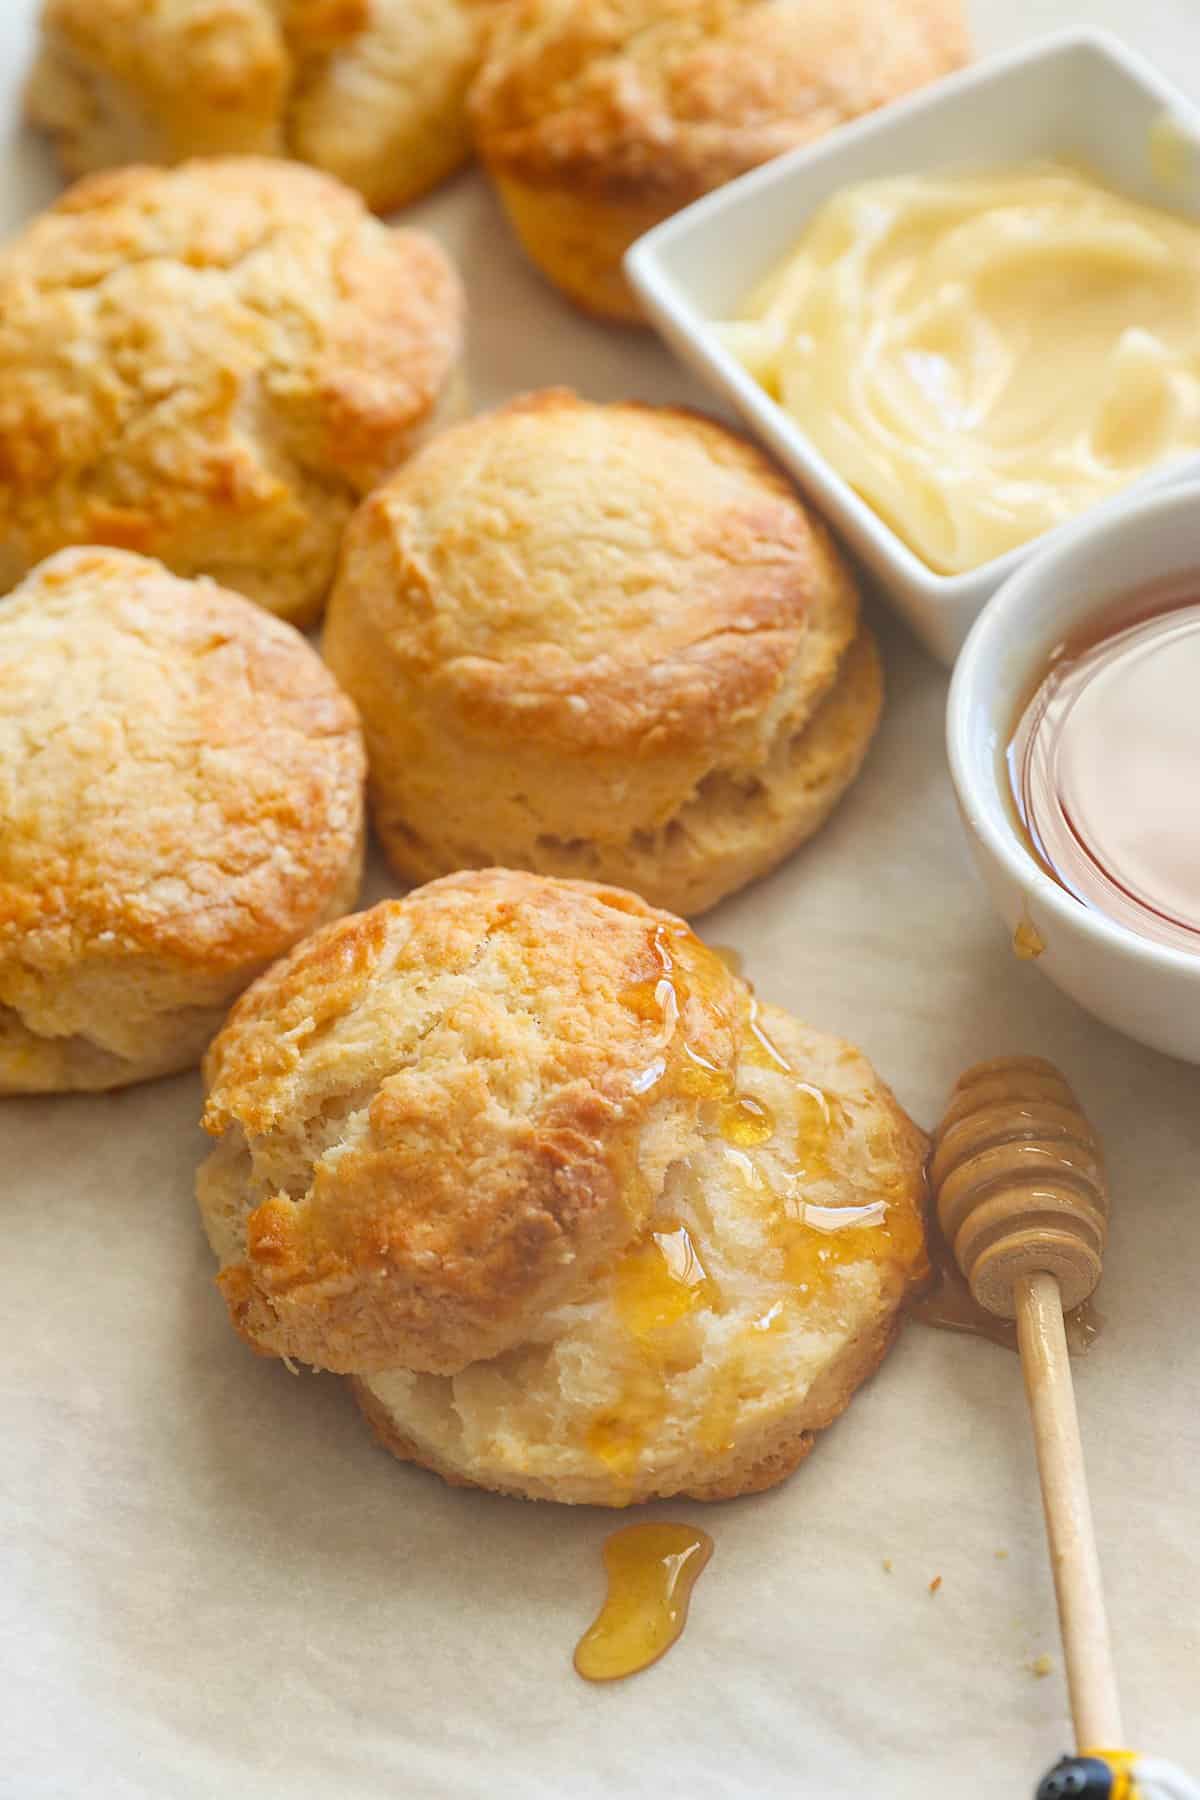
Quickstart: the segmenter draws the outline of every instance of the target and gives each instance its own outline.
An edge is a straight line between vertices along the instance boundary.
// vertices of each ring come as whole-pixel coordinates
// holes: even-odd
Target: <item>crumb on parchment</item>
[[[1035,1677],[1044,1678],[1050,1675],[1054,1666],[1052,1658],[1046,1654],[1040,1654],[1028,1666]]]
[[[893,1563],[891,1558],[884,1558],[882,1562],[883,1571],[889,1574],[893,1573]]]
[[[1007,1549],[1001,1548],[994,1551],[994,1558],[999,1561],[1006,1560],[1009,1554]]]
[[[936,1594],[942,1585],[942,1576],[939,1574],[932,1578],[928,1585],[928,1590],[931,1595]]]

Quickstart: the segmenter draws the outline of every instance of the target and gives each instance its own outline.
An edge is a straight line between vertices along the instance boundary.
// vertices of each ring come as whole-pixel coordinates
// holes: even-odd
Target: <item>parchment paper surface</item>
[[[7,1800],[382,1800],[389,1797],[821,1797],[1025,1796],[1070,1735],[1018,1363],[1003,1350],[914,1328],[793,1480],[758,1500],[659,1511],[703,1521],[717,1541],[682,1645],[643,1678],[602,1689],[578,1681],[568,1658],[601,1593],[599,1546],[614,1516],[457,1493],[375,1449],[343,1385],[255,1358],[230,1332],[192,1202],[200,1083],[191,1075],[110,1097],[0,1103],[0,1558],[0,1794]],[[706,920],[710,940],[739,947],[763,994],[864,1046],[920,1121],[933,1122],[962,1064],[1021,1048],[1061,1061],[1107,1141],[1116,1210],[1098,1346],[1076,1375],[1131,1740],[1200,1769],[1200,1404],[1200,1072],[1144,1052],[1093,1022],[1013,955],[967,863],[942,756],[945,675],[881,616],[889,678],[887,718],[863,779],[826,830],[783,869]],[[416,210],[460,259],[474,300],[470,372],[477,404],[553,381],[595,396],[706,402],[654,341],[589,325],[543,288],[521,262],[480,179],[470,174]],[[1107,24],[1200,94],[1198,0],[975,0],[974,23],[982,53],[1074,21]],[[18,132],[16,91],[29,51],[34,0],[0,3],[0,223],[11,228],[56,190],[48,153]],[[1039,1680],[1029,1665],[1045,1652],[1055,1668]],[[376,869],[367,899],[389,890]]]

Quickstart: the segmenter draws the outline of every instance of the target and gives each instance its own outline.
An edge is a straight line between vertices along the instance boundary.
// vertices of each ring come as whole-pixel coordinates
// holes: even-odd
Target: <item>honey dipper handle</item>
[[[1018,1277],[1015,1290],[1018,1337],[1035,1442],[1077,1750],[1083,1751],[1119,1747],[1123,1742],[1120,1710],[1063,1319],[1060,1287],[1054,1274],[1036,1273]]]

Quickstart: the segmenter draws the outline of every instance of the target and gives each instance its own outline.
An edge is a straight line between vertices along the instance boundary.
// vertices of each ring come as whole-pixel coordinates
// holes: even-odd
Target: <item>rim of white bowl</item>
[[[1155,942],[1086,905],[1044,870],[1019,835],[1009,812],[1008,796],[1001,790],[999,763],[994,756],[987,774],[981,778],[972,746],[971,720],[979,705],[986,709],[993,745],[1015,722],[993,717],[995,683],[989,674],[1010,654],[1015,630],[1032,595],[1044,591],[1081,552],[1132,533],[1142,533],[1157,517],[1190,507],[1198,513],[1196,568],[1200,576],[1200,480],[1162,491],[1131,496],[1104,520],[1079,523],[1045,550],[1036,553],[996,589],[971,628],[952,672],[946,712],[946,745],[952,781],[970,828],[1028,896],[1100,947],[1137,958],[1165,972],[1194,977],[1200,974],[1200,953]]]

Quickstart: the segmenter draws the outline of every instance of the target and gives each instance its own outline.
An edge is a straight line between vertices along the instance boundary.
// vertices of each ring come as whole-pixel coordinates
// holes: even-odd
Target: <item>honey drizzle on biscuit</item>
[[[701,1099],[721,1102],[719,1124],[723,1134],[737,1144],[763,1143],[773,1134],[774,1122],[769,1109],[753,1097],[738,1093],[733,1072],[715,1064],[684,1038],[679,1047],[680,1058],[674,1081],[679,1092]],[[673,1042],[690,992],[670,947],[671,936],[682,937],[687,930],[659,925],[652,932],[651,948],[659,964],[659,974],[626,987],[617,998],[639,1018],[661,1025],[664,1037],[658,1051],[665,1052]],[[751,1028],[760,1051],[777,1067],[789,1067],[757,1023],[757,1002],[751,998]],[[644,1092],[667,1075],[666,1055],[659,1053],[635,1082],[636,1092]],[[695,949],[714,963],[728,968],[722,957],[694,938]]]
[[[616,1311],[637,1350],[636,1360],[627,1372],[615,1402],[593,1417],[586,1436],[587,1448],[620,1479],[630,1480],[645,1446],[666,1412],[668,1380],[674,1366],[684,1366],[691,1358],[678,1330],[698,1310],[720,1310],[720,1295],[687,1224],[679,1218],[659,1218],[626,1249],[613,1272]],[[653,931],[650,944],[659,972],[622,990],[618,999],[638,1017],[662,1028],[655,1056],[635,1085],[640,1093],[669,1079],[673,1091],[716,1106],[719,1128],[733,1140],[761,1142],[774,1128],[768,1110],[750,1096],[737,1094],[733,1073],[710,1060],[697,1046],[678,1036],[691,988],[679,964],[671,938],[683,937],[688,928],[659,925]],[[721,961],[696,939],[694,949],[719,967]]]
[[[673,1328],[699,1309],[718,1307],[719,1293],[703,1262],[690,1230],[680,1220],[669,1220],[643,1236],[624,1253],[614,1273],[614,1300],[623,1326],[638,1348],[637,1360],[626,1375],[616,1404],[594,1417],[587,1434],[587,1446],[617,1477],[631,1477],[643,1448],[665,1412]]]
[[[717,1293],[687,1226],[675,1219],[664,1223],[638,1241],[624,1254],[615,1271],[614,1285],[617,1308],[626,1330],[638,1340],[645,1340],[658,1330],[673,1324],[701,1306],[712,1306]]]
[[[836,1179],[830,1146],[843,1123],[838,1104],[819,1087],[802,1079],[763,1025],[758,1000],[750,991],[740,1048],[741,1066],[788,1078],[797,1120],[794,1142],[782,1150],[776,1117],[764,1099],[739,1091],[734,1070],[720,1067],[685,1040],[674,1044],[690,992],[670,942],[687,928],[659,926],[651,937],[659,973],[622,991],[621,1003],[664,1030],[651,1068],[655,1082],[666,1079],[670,1059],[672,1087],[715,1109],[717,1127],[746,1185],[748,1199],[765,1212],[769,1240],[779,1255],[778,1281],[767,1288],[762,1309],[746,1325],[744,1348],[735,1353],[714,1390],[700,1438],[711,1454],[730,1451],[744,1388],[753,1391],[755,1363],[769,1353],[769,1339],[814,1305],[835,1298],[843,1270],[886,1252],[916,1278],[927,1273],[922,1221],[917,1207],[893,1207],[886,1196],[862,1205],[820,1199],[822,1186]],[[587,1434],[588,1448],[618,1476],[631,1481],[643,1451],[666,1412],[669,1376],[691,1360],[680,1331],[697,1311],[722,1309],[719,1287],[705,1266],[693,1227],[676,1218],[658,1221],[627,1249],[613,1273],[617,1311],[638,1351],[615,1402],[595,1417]],[[765,1160],[752,1154],[770,1144],[789,1167],[785,1184],[770,1180]],[[703,957],[714,954],[694,940]]]
[[[922,1218],[916,1208],[893,1209],[886,1197],[863,1205],[823,1203],[805,1196],[835,1176],[829,1150],[841,1123],[839,1104],[817,1086],[798,1077],[760,1022],[757,1000],[752,999],[749,1019],[751,1046],[746,1059],[762,1068],[788,1072],[793,1078],[793,1095],[798,1115],[793,1170],[785,1189],[771,1185],[760,1168],[753,1184],[772,1211],[771,1236],[782,1257],[782,1275],[790,1292],[782,1298],[773,1298],[752,1327],[761,1332],[781,1329],[798,1304],[805,1307],[833,1295],[842,1270],[858,1262],[874,1258],[884,1249],[920,1280],[927,1272]]]

